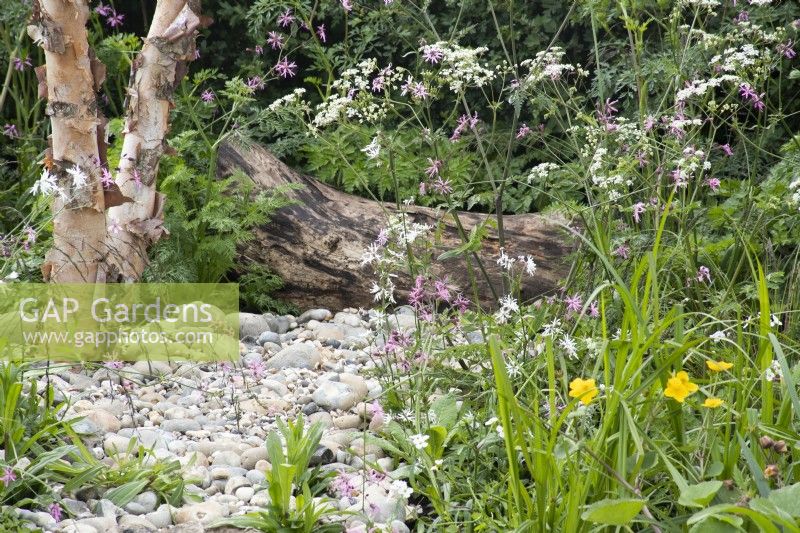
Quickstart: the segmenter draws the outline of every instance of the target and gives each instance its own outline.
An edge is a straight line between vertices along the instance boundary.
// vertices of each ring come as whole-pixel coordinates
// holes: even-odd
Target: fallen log
[[[239,264],[257,263],[265,266],[282,277],[285,287],[275,295],[304,309],[321,306],[336,310],[348,307],[368,307],[374,305],[370,289],[375,278],[370,267],[361,267],[362,255],[397,209],[395,205],[371,200],[344,193],[289,168],[263,147],[256,145],[245,147],[226,144],[220,147],[218,158],[218,174],[224,178],[239,169],[252,179],[257,188],[271,188],[284,184],[301,184],[301,188],[289,194],[300,203],[280,210],[268,225],[255,229],[256,237],[239,249]],[[567,257],[574,249],[574,242],[559,224],[565,223],[564,219],[536,214],[504,216],[505,248],[509,256],[532,255],[538,267],[534,277],[523,276],[521,295],[526,300],[555,290],[568,271]],[[408,205],[405,210],[415,222],[433,225],[444,224],[435,244],[440,253],[457,248],[463,243],[453,216],[441,217],[434,209]],[[449,277],[451,283],[461,288],[467,297],[472,298],[466,261],[475,259],[459,256],[436,262],[435,274]],[[502,296],[502,272],[496,261],[499,255],[499,242],[495,229],[490,231],[479,254],[492,285]],[[482,306],[495,307],[496,303],[485,277],[475,268]],[[394,279],[398,304],[405,303],[413,281],[408,275]],[[458,216],[466,233],[490,215],[458,211]]]

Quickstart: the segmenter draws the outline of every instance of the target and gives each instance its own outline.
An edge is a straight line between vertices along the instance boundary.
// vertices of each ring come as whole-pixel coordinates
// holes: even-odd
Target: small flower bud
[[[723,481],[723,486],[728,490],[732,490],[735,488],[735,484],[733,480],[731,479],[727,479]]]
[[[788,448],[784,440],[780,440],[773,443],[773,449],[777,452],[782,454],[787,452]]]
[[[769,479],[770,478],[776,477],[780,474],[780,470],[778,465],[772,464],[765,468],[763,473],[765,478]]]
[[[767,436],[764,436],[759,439],[759,443],[762,448],[765,449],[771,448],[773,446],[774,442],[771,438]]]

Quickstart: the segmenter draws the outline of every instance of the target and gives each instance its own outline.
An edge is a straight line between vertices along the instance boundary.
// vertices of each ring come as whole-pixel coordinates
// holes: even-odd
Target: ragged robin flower
[[[593,398],[597,396],[599,392],[594,379],[585,380],[581,378],[575,378],[569,383],[570,389],[569,396],[573,398],[579,398],[581,403],[585,405],[589,405],[593,399]]]
[[[684,371],[680,371],[668,380],[666,388],[664,390],[664,395],[669,398],[672,398],[681,403],[691,394],[695,392],[699,389],[698,385],[690,381],[688,373]]]

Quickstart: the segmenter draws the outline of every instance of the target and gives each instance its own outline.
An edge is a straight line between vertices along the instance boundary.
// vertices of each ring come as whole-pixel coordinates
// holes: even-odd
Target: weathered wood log
[[[285,184],[299,184],[304,186],[290,194],[299,204],[280,210],[269,224],[256,230],[256,238],[240,249],[240,264],[254,262],[265,266],[282,277],[285,287],[276,295],[304,309],[321,306],[336,310],[348,307],[368,307],[374,305],[370,290],[374,277],[370,267],[361,267],[362,255],[397,209],[393,204],[374,201],[344,193],[289,168],[262,146],[243,147],[226,144],[219,149],[218,174],[226,177],[239,168],[260,188],[270,188]],[[566,220],[535,214],[505,216],[505,249],[509,256],[532,255],[538,266],[535,276],[523,276],[521,297],[528,299],[553,291],[568,272],[567,256],[574,250],[574,242],[561,225]],[[453,216],[443,217],[433,209],[415,206],[404,207],[415,222],[433,225],[444,224],[435,246],[442,252],[456,248],[463,243]],[[476,264],[474,258],[456,257],[437,262],[435,270],[439,276],[449,276],[450,282],[462,289],[466,297],[472,298],[466,260]],[[502,272],[496,261],[499,256],[499,243],[496,231],[491,230],[478,256],[484,264],[492,285],[502,296]],[[482,304],[489,307],[497,306],[489,284],[475,267]],[[398,304],[405,302],[413,281],[410,276],[394,279]],[[466,232],[490,215],[459,211],[458,216]]]

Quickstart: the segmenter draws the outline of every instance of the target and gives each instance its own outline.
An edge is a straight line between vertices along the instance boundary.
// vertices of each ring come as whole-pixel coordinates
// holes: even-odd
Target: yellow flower
[[[599,394],[599,392],[594,379],[585,380],[580,378],[575,378],[569,383],[570,389],[569,396],[573,398],[580,398],[580,402],[586,405],[590,404],[593,398]]]
[[[722,399],[714,397],[707,397],[703,404],[704,407],[712,409],[719,407],[725,403]]]
[[[699,387],[694,383],[691,382],[686,371],[681,371],[667,381],[667,386],[664,390],[664,395],[667,397],[672,398],[681,403],[683,403],[686,397],[697,391]]]
[[[706,364],[709,369],[714,372],[720,372],[728,370],[734,366],[732,363],[721,361],[717,361],[707,360]]]

